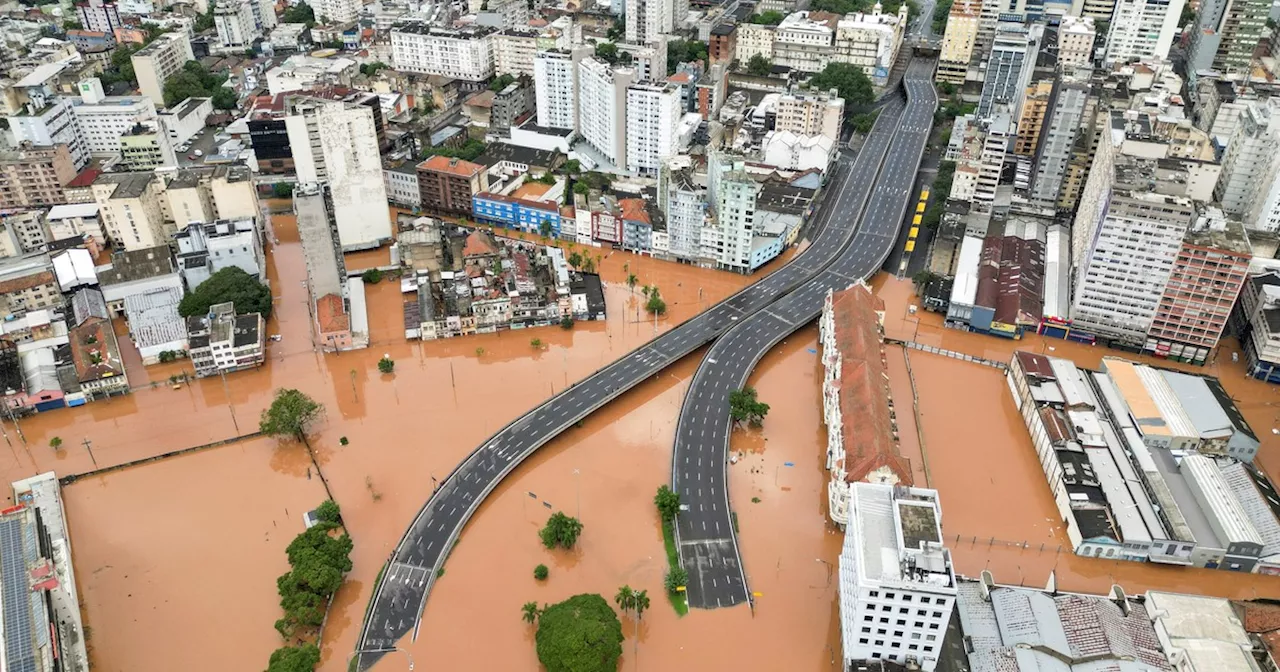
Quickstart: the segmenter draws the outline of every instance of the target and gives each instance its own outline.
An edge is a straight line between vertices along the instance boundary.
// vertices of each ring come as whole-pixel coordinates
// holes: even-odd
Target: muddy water
[[[835,578],[828,583],[828,564],[836,561],[841,540],[824,525],[825,475],[817,459],[822,443],[817,382],[821,376],[814,328],[788,340],[763,360],[753,381],[772,408],[763,430],[736,434],[733,449],[744,452],[744,459],[729,468],[743,543],[744,561],[752,588],[761,593],[754,616],[750,610],[695,611],[679,619],[661,594],[665,557],[652,497],[657,485],[669,482],[670,454],[675,418],[697,358],[686,359],[669,372],[643,385],[537,453],[491,495],[464,532],[432,594],[418,640],[400,644],[415,658],[446,669],[538,670],[530,628],[518,616],[524,601],[552,602],[580,592],[599,592],[610,598],[622,584],[649,591],[653,603],[635,638],[636,625],[625,617],[624,669],[724,669],[732,665],[757,669],[829,669],[834,632]],[[574,552],[549,552],[541,546],[535,533],[548,514],[542,502],[580,517],[586,529]],[[374,669],[397,670],[407,667],[408,657],[394,653]],[[337,651],[350,651],[355,627],[332,642]],[[532,569],[540,562],[550,567],[550,578],[543,584],[532,579]],[[476,631],[501,646],[475,647]],[[367,596],[363,592],[353,604],[362,608]]]
[[[278,386],[298,387],[324,404],[327,414],[315,433],[316,453],[356,539],[355,568],[329,620],[324,668],[342,670],[380,565],[430,491],[432,474],[440,478],[488,434],[548,396],[745,285],[749,278],[600,251],[610,310],[607,322],[578,324],[571,332],[552,327],[422,344],[404,341],[398,283],[384,282],[369,288],[372,348],[361,352],[324,355],[312,350],[302,259],[292,216],[274,217],[268,272],[276,305],[267,330],[284,338],[269,344],[267,365],[258,370],[171,387],[167,377],[184,369],[183,363],[144,368],[126,356],[135,394],[21,420],[25,445],[10,422],[2,425],[9,440],[0,451],[0,471],[11,480],[53,468],[62,476],[227,438],[256,429],[256,418]],[[268,513],[314,504],[321,491],[307,464],[262,442],[221,448],[78,483],[67,489],[77,568],[86,585],[86,621],[97,633],[92,663],[107,670],[162,670],[171,657],[152,655],[157,635],[189,651],[211,648],[199,632],[234,632],[238,647],[222,647],[205,670],[259,669],[279,640],[270,626],[278,615],[273,581],[283,571],[285,539],[254,540],[252,553],[197,566],[206,536],[238,539],[281,518]],[[128,575],[100,570],[121,560],[110,521],[150,521],[129,539],[129,553],[158,560]],[[632,294],[623,282],[628,271],[661,288],[670,312],[655,322],[638,307],[639,288]],[[628,413],[647,394],[640,390],[610,411],[630,423],[627,436],[640,435],[644,422]],[[600,453],[597,471],[624,481],[630,470],[613,465],[614,453]],[[672,422],[678,393],[666,391],[669,406],[653,417],[655,425]],[[379,375],[374,364],[385,352],[399,363],[394,375]],[[506,544],[473,547],[485,556],[506,553]],[[686,383],[690,369],[664,380],[667,387]],[[547,480],[562,489],[571,481],[568,473]],[[143,572],[155,583],[146,591],[136,585]],[[242,619],[243,629],[221,627],[226,619]],[[200,575],[198,592],[187,587],[192,571]],[[53,435],[64,439],[61,451],[47,448]],[[159,615],[155,620],[136,618],[149,609]],[[656,461],[652,486],[664,476]],[[643,500],[651,499],[650,482],[644,482]],[[236,601],[216,602],[219,595],[235,595]],[[661,554],[660,536],[648,541]],[[168,503],[173,489],[187,493]],[[188,540],[188,527],[202,535]]]
[[[175,669],[174,661],[182,661],[180,669],[198,671],[254,670],[263,667],[266,653],[280,644],[272,623],[280,616],[274,598],[276,576],[288,570],[283,548],[304,528],[301,515],[326,497],[319,480],[292,475],[304,471],[308,462],[301,447],[276,448],[273,441],[262,439],[80,481],[65,489],[66,514],[71,528],[75,566],[94,668],[106,671]]]
[[[1280,578],[1077,557],[1072,552],[1023,422],[1016,409],[1002,373],[992,368],[914,351],[909,356],[920,397],[921,418],[932,485],[942,493],[944,531],[953,550],[958,572],[973,576],[988,568],[999,582],[1043,587],[1053,573],[1060,589],[1105,593],[1112,583],[1119,583],[1132,594],[1151,589],[1202,593],[1240,598],[1280,595]],[[1083,367],[1097,367],[1103,355],[1129,356],[1114,351],[1031,335],[1018,342],[943,329],[939,314],[907,315],[911,285],[880,277],[879,293],[886,301],[886,333],[893,336],[1005,362],[1017,348],[1070,358]],[[1244,377],[1241,365],[1229,362],[1234,343],[1228,343],[1213,367],[1176,367],[1220,376],[1263,442],[1258,462],[1274,476],[1280,463],[1280,438],[1271,432],[1279,408],[1277,388]],[[1165,366],[1171,363],[1138,357],[1142,361]],[[896,390],[900,372],[890,371]]]

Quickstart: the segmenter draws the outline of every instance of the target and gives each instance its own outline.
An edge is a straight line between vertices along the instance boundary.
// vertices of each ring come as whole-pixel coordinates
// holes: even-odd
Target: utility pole
[[[82,443],[85,447],[90,457],[95,469],[99,468],[91,448],[91,441],[87,437],[83,439]]]
[[[580,518],[580,470],[576,468],[572,471],[575,476],[576,496],[576,510],[575,517]]]
[[[235,415],[234,408],[230,395],[225,373],[225,370],[220,369],[219,371],[228,405],[229,409],[237,435],[239,435],[240,431],[238,427],[238,422]]]

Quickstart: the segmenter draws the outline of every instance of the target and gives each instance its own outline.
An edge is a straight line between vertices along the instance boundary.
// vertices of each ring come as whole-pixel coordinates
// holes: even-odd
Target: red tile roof
[[[618,202],[624,220],[637,221],[647,224],[651,224],[650,218],[646,208],[646,202],[642,199],[621,199]]]
[[[493,242],[486,233],[479,231],[474,231],[467,236],[462,253],[464,258],[470,257],[496,254],[496,248]]]
[[[889,469],[901,484],[912,485],[913,477],[909,460],[902,456],[891,417],[891,397],[877,312],[883,310],[883,301],[873,296],[865,286],[858,285],[834,294],[832,298],[834,337],[842,362],[839,380],[843,443],[845,450],[843,463],[847,482],[863,481],[876,470]]]
[[[1280,630],[1280,605],[1242,601],[1236,603],[1244,613],[1242,621],[1244,630],[1250,633],[1262,633]]]
[[[417,165],[419,170],[425,170],[433,172],[444,173],[469,178],[484,170],[484,166],[459,159],[435,155]]]
[[[346,312],[342,298],[337,293],[330,293],[317,300],[316,305],[317,322],[321,333],[325,334],[346,331],[350,331],[350,319]]]

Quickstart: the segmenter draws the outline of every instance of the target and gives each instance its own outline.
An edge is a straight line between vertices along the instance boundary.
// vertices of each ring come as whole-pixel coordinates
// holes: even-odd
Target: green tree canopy
[[[617,45],[611,42],[602,42],[596,45],[595,52],[595,56],[611,64],[617,63],[619,58]]]
[[[781,23],[785,16],[782,12],[772,10],[751,15],[748,19],[749,23],[775,26]]]
[[[731,418],[738,422],[746,421],[753,426],[760,426],[770,407],[757,399],[757,391],[752,387],[748,386],[740,390],[731,391],[729,399]]]
[[[282,22],[287,23],[301,23],[306,24],[308,28],[313,27],[316,23],[314,11],[308,3],[300,2],[297,4],[286,8],[281,17]]]
[[[675,492],[668,486],[664,484],[658,488],[654,501],[661,518],[664,523],[669,523],[673,521],[679,510],[680,504],[680,499],[679,494]]]
[[[623,638],[620,622],[616,614],[603,597],[597,594],[580,594],[544,609],[538,619],[538,628],[535,638],[538,658],[548,672],[616,672],[621,652]]]
[[[214,97],[217,92],[222,89],[228,77],[224,74],[213,74],[197,61],[189,61],[184,64],[183,69],[166,80],[163,88],[164,104],[171,107],[190,97]],[[225,103],[225,93],[222,99]]]
[[[675,74],[678,64],[700,60],[706,62],[708,58],[708,48],[705,42],[694,40],[674,40],[668,44],[667,59],[667,74]]]
[[[772,62],[761,54],[757,53],[750,58],[747,64],[747,69],[750,74],[758,76],[766,76],[770,74],[773,66]]]
[[[206,314],[212,305],[229,301],[234,302],[234,306],[238,314],[261,313],[265,319],[271,315],[272,301],[269,288],[238,267],[230,266],[216,272],[184,297],[179,306],[179,314],[184,317]]]
[[[467,140],[459,147],[448,147],[444,146],[430,147],[425,150],[423,158],[428,158],[435,155],[457,158],[467,161],[473,161],[481,155],[487,147],[485,143],[479,140],[473,138]]]
[[[578,519],[568,516],[562,512],[557,511],[551,515],[546,524],[539,533],[540,539],[546,548],[554,548],[558,546],[567,549],[572,549],[583,529],[583,525]]]
[[[278,389],[271,406],[261,412],[259,430],[267,436],[301,439],[312,422],[316,420],[323,411],[323,406],[305,394],[295,389]]]
[[[490,90],[496,92],[500,92],[517,79],[512,74],[502,74],[495,78],[490,84]]]
[[[317,507],[316,512],[318,519],[322,522],[330,524],[338,524],[341,517],[341,511],[339,506],[335,501],[328,499],[323,502]]]
[[[361,64],[359,68],[360,73],[367,76],[373,76],[383,69],[387,69],[391,66],[383,62],[379,61]]]
[[[267,672],[313,672],[320,659],[320,652],[317,646],[311,643],[306,643],[301,645],[282,647],[273,652],[270,657]]]
[[[871,81],[859,66],[845,63],[829,63],[822,71],[812,76],[809,81],[810,87],[824,91],[835,88],[848,107],[857,108],[868,106],[876,100]]]

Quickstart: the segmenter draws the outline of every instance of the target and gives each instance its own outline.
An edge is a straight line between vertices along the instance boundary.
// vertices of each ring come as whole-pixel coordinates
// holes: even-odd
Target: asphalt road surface
[[[558,394],[503,428],[473,451],[436,489],[409,527],[392,554],[367,612],[357,650],[360,670],[368,669],[411,631],[416,632],[429,591],[456,538],[481,502],[520,462],[558,434],[644,380],[706,344],[819,273],[834,260],[852,236],[855,219],[842,210],[851,203],[842,194],[870,180],[858,163],[868,150],[865,144],[856,162],[840,151],[807,236],[810,244],[788,264],[704,312],[656,338]],[[887,103],[879,118],[894,127],[905,103],[900,99]]]
[[[908,102],[900,119],[886,119],[884,109],[858,158],[859,163],[836,203],[841,216],[860,221],[853,238],[832,264],[808,282],[758,312],[739,321],[712,345],[696,372],[680,411],[673,454],[673,488],[681,497],[682,509],[677,518],[677,542],[682,565],[688,573],[687,596],[690,606],[706,609],[731,606],[750,600],[728,499],[727,470],[731,423],[728,400],[731,391],[743,388],[756,363],[771,347],[820,315],[828,291],[844,289],[878,271],[893,248],[909,204],[913,203],[915,178],[938,104],[932,84],[933,60],[915,59],[902,79]]]

